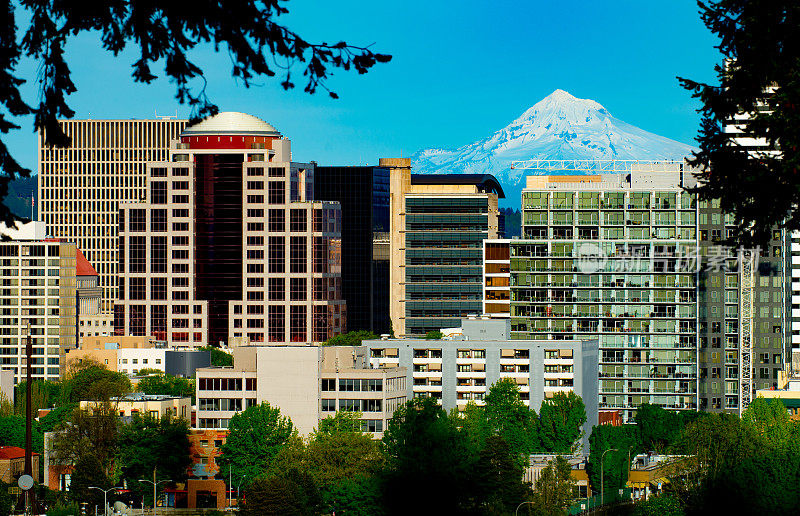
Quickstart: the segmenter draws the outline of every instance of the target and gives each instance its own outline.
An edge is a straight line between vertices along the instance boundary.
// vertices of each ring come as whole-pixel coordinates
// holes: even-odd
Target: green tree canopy
[[[367,330],[361,330],[359,331],[353,331],[343,334],[334,336],[326,341],[323,345],[330,346],[359,346],[363,340],[373,340],[381,338],[376,334]]]
[[[486,395],[484,409],[489,428],[495,434],[499,436],[507,443],[514,454],[524,461],[524,457],[540,447],[536,425],[536,415],[521,401],[519,388],[513,380],[506,378],[498,381],[490,387],[489,391]]]
[[[88,411],[77,408],[72,412],[61,427],[61,431],[56,432],[53,443],[53,459],[55,463],[66,464],[75,464],[91,455],[97,461],[107,477],[112,477],[113,461],[116,451],[119,422],[115,408],[108,402],[104,402]]]
[[[718,48],[723,62],[715,67],[717,84],[707,84],[683,78],[680,83],[702,102],[702,118],[698,137],[699,147],[693,163],[703,168],[699,193],[702,199],[720,199],[722,211],[733,214],[738,238],[745,241],[768,242],[773,227],[785,225],[789,229],[800,229],[800,180],[797,173],[800,163],[800,84],[797,78],[800,73],[800,47],[797,36],[800,31],[800,3],[766,0],[711,0],[698,2],[703,22],[719,40]],[[726,128],[739,113],[748,113],[751,117],[746,123],[746,132],[749,137],[766,141],[773,152],[755,152],[746,146],[734,143]]]
[[[443,334],[441,331],[437,330],[431,330],[433,331],[429,331],[425,334],[424,338],[428,340],[439,340],[443,338]]]
[[[575,498],[574,491],[576,484],[575,480],[571,477],[572,470],[571,466],[563,456],[558,455],[544,468],[536,482],[532,498],[532,506],[534,514],[546,516],[566,516],[570,507],[573,503]]]
[[[158,479],[166,479],[176,482],[182,482],[186,477],[191,463],[189,435],[189,423],[181,418],[142,416],[135,414],[129,423],[120,426],[116,446],[117,468],[121,470],[122,478],[126,479],[129,488],[139,496],[143,493],[148,496],[152,491],[137,481],[140,479],[152,480],[154,471]]]
[[[616,427],[608,425],[594,426],[589,439],[590,453],[587,469],[593,492],[600,494],[601,490],[601,463],[604,472],[602,485],[606,492],[613,491],[623,487],[627,481],[630,464],[627,459],[643,452],[637,426],[633,425],[624,425]],[[616,450],[607,452],[603,459],[602,454],[608,450]]]
[[[486,439],[485,446],[481,449],[475,471],[476,485],[473,495],[477,498],[475,509],[482,514],[511,514],[518,504],[529,497],[530,489],[522,482],[523,470],[522,465],[509,446],[502,438],[493,434]]]
[[[230,420],[228,429],[229,433],[226,441],[221,448],[221,455],[217,460],[223,477],[227,477],[232,467],[234,476],[245,476],[249,479],[254,479],[267,471],[278,453],[297,432],[289,418],[281,415],[279,408],[270,406],[266,401],[261,404],[249,407],[243,412],[235,414]]]
[[[13,446],[25,449],[25,441],[26,421],[23,416],[10,416],[0,417],[0,446]],[[32,439],[33,451],[41,453],[43,449],[43,435],[38,425],[34,422],[32,426]]]
[[[105,366],[94,361],[85,360],[80,363],[69,364],[65,379],[61,381],[64,392],[64,402],[77,402],[85,400],[96,401],[106,401],[131,392],[131,382],[125,374],[108,370]]]
[[[186,397],[194,397],[195,393],[195,386],[194,381],[190,379],[177,377],[169,374],[160,373],[148,376],[139,380],[137,389],[146,394],[168,395]]]
[[[567,393],[556,393],[553,398],[544,400],[540,409],[538,425],[539,435],[543,449],[552,453],[571,453],[579,447],[579,440],[582,436],[582,425],[587,421],[585,406],[581,397],[571,391]]]
[[[231,354],[226,352],[222,350],[217,347],[211,346],[201,347],[200,350],[210,352],[211,365],[217,367],[229,367],[233,365],[233,358]]]
[[[767,447],[777,450],[792,447],[795,451],[800,452],[800,423],[790,419],[786,408],[780,399],[774,398],[768,400],[760,396],[751,402],[742,415],[743,424],[759,435]]]
[[[420,500],[426,500],[426,509],[432,514],[445,514],[462,511],[473,495],[474,465],[477,458],[472,453],[465,438],[452,423],[445,412],[432,397],[422,397],[411,400],[396,410],[384,433],[383,442],[386,461],[386,505],[389,512],[399,514],[413,513],[418,509]]]

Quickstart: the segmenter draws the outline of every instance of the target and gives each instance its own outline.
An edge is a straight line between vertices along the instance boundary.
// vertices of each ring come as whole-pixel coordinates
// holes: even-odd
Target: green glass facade
[[[698,301],[697,296],[697,203],[693,197],[676,186],[643,190],[624,185],[619,179],[581,186],[574,183],[564,183],[538,191],[524,190],[523,195],[522,240],[512,240],[510,270],[512,339],[600,339],[599,396],[601,410],[619,410],[627,421],[633,416],[638,405],[647,402],[673,409],[697,409],[697,358]]]
[[[460,326],[462,318],[470,314],[480,314],[482,310],[482,241],[488,237],[489,211],[489,196],[468,196],[444,195],[440,196],[428,195],[416,197],[408,195],[405,200],[405,315],[406,333],[418,335],[443,328]]]

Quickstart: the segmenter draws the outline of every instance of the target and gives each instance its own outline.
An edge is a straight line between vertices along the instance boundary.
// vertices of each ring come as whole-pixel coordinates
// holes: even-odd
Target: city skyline
[[[346,9],[292,2],[286,19],[308,38],[331,41],[338,37],[356,45],[374,43],[373,49],[394,55],[391,63],[364,76],[343,71],[331,77],[327,85],[339,94],[340,100],[330,99],[324,92],[311,96],[297,89],[284,93],[277,80],[269,80],[247,89],[228,78],[229,61],[206,47],[191,54],[207,71],[209,97],[224,111],[249,112],[269,122],[293,141],[297,159],[333,165],[375,164],[380,156],[408,156],[426,147],[454,148],[475,141],[500,128],[555,89],[565,89],[577,97],[595,99],[616,116],[640,128],[691,145],[698,126],[697,103],[677,84],[676,74],[710,80],[710,69],[719,59],[712,38],[697,17],[694,2],[633,4],[612,11],[584,2],[570,13],[570,24],[558,23],[559,9],[537,2],[533,16],[520,23],[517,9],[501,3],[487,20],[480,5],[462,7],[436,6],[421,13],[412,9],[402,12],[395,6],[366,6],[352,1]],[[129,75],[132,52],[123,52],[120,58],[98,51],[96,38],[83,36],[67,46],[78,91],[69,97],[77,119],[124,119],[171,115],[188,116],[190,110],[174,101],[172,84],[162,79],[150,85],[135,85]],[[35,134],[31,132],[32,118],[20,119],[22,129],[9,135],[8,140],[21,162],[35,171]],[[19,74],[29,80],[23,88],[29,102],[35,101],[35,63],[22,60]],[[389,30],[375,21],[389,18],[405,30]],[[486,37],[469,38],[474,30],[483,30]]]

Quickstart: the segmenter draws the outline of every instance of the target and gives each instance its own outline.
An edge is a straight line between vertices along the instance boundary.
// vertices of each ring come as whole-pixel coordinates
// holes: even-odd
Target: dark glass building
[[[388,251],[389,213],[389,168],[364,166],[316,167],[314,179],[315,197],[320,200],[340,202],[342,210],[342,292],[348,308],[348,327],[349,331],[370,330],[377,334],[390,333],[389,306],[389,255]]]

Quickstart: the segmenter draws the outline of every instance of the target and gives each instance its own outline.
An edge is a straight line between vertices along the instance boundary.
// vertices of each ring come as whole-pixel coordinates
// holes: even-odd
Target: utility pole
[[[27,329],[26,348],[26,422],[25,445],[24,474],[33,478],[32,457],[32,395],[31,397],[33,352],[32,345],[30,321],[28,320],[26,325]],[[22,492],[18,501],[17,508],[23,510],[25,514],[38,514],[38,511],[34,489],[27,489]]]

